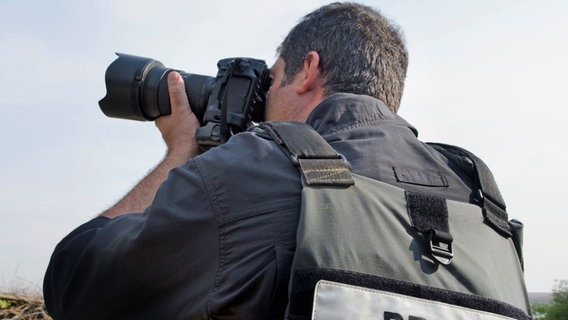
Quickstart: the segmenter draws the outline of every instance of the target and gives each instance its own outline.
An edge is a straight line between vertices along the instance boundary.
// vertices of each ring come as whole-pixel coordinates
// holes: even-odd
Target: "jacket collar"
[[[324,99],[312,112],[307,119],[306,122],[322,135],[335,133],[355,127],[370,125],[381,125],[386,124],[407,126],[413,132],[415,136],[419,136],[417,130],[402,118],[396,114],[391,112],[381,100],[369,96],[346,93],[335,93]]]

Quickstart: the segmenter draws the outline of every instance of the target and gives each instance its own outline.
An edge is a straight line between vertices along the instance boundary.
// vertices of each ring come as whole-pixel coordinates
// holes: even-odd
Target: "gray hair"
[[[285,62],[285,77],[291,79],[303,68],[304,59],[309,51],[317,51],[320,57],[320,68],[324,81],[324,91],[326,96],[336,92],[343,92],[369,95],[377,98],[384,102],[392,112],[397,112],[402,96],[408,63],[408,54],[404,42],[404,37],[400,29],[376,10],[364,5],[353,3],[333,3],[322,7],[307,15],[292,29],[276,51]]]

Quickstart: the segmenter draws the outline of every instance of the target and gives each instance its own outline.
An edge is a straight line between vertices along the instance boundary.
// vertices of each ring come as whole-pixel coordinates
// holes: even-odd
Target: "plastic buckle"
[[[433,229],[428,234],[428,238],[430,246],[430,250],[434,258],[439,262],[444,265],[449,265],[453,257],[453,251],[452,246],[453,238],[450,233],[440,231]]]
[[[299,167],[300,165],[300,159],[297,155],[291,154],[290,156],[291,162],[292,162],[294,166]],[[341,154],[338,153],[336,159],[340,159],[341,160],[346,164],[348,164],[347,158]]]

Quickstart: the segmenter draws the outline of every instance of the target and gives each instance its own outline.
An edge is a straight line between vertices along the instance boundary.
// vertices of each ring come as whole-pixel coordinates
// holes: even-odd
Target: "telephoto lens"
[[[107,92],[106,96],[98,102],[103,113],[110,117],[143,121],[152,121],[161,116],[171,114],[171,107],[167,84],[167,75],[172,71],[178,71],[184,79],[186,93],[192,110],[198,119],[202,119],[207,106],[210,94],[215,82],[215,78],[203,75],[191,74],[178,70],[167,68],[159,61],[149,58],[117,53],[118,58],[108,67],[105,76]]]

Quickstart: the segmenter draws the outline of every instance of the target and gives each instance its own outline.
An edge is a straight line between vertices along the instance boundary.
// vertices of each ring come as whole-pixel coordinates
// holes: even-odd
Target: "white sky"
[[[0,253],[0,291],[22,285],[40,287],[49,256],[57,242],[75,227],[93,217],[120,197],[163,156],[165,149],[154,124],[106,118],[100,111],[97,102],[105,95],[104,74],[116,51],[155,58],[169,66],[199,74],[216,75],[216,61],[229,56],[252,56],[273,63],[275,49],[287,32],[303,15],[328,1],[289,0],[276,2],[263,0],[230,1],[120,0],[79,1],[67,0],[36,1],[30,0],[0,0]],[[568,104],[565,97],[568,71],[568,2],[561,0],[487,0],[465,1],[443,0],[427,1],[386,0],[364,2],[379,9],[399,24],[405,32],[410,55],[410,66],[400,114],[419,129],[421,139],[460,145],[479,155],[492,169],[507,202],[510,216],[525,222],[526,279],[530,292],[550,291],[555,280],[568,279],[568,257],[563,229],[568,223],[568,216],[564,180],[568,178],[568,150],[561,127],[568,121]]]

